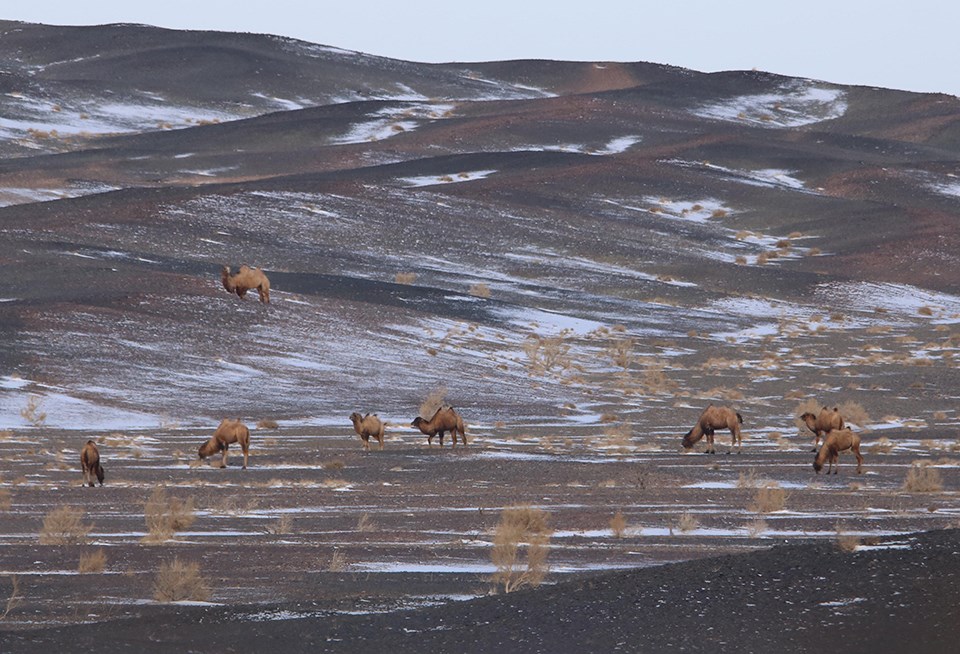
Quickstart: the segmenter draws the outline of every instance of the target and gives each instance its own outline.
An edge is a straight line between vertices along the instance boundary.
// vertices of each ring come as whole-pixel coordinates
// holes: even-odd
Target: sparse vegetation
[[[621,510],[618,510],[610,520],[610,526],[613,536],[617,538],[621,538],[625,535],[627,527],[627,522]]]
[[[758,538],[765,532],[768,530],[768,524],[763,518],[757,518],[747,523],[746,528],[749,535],[754,538]]]
[[[756,513],[769,513],[782,510],[786,502],[786,491],[775,482],[767,482],[759,488],[749,509]]]
[[[177,556],[172,561],[166,562],[161,565],[154,582],[154,598],[160,602],[193,601],[207,601],[211,595],[210,588],[200,573],[200,567],[198,563],[181,561]]]
[[[332,572],[341,572],[345,570],[347,565],[346,555],[341,550],[334,550],[326,566],[327,571]]]
[[[278,429],[279,425],[276,420],[270,419],[260,419],[256,424],[257,429]]]
[[[145,504],[145,518],[148,534],[142,539],[146,543],[161,543],[172,538],[177,531],[181,531],[192,525],[196,518],[193,498],[182,500],[175,497],[170,497],[163,486],[157,486]]]
[[[542,337],[533,333],[523,342],[523,349],[528,359],[528,365],[532,374],[542,374],[559,367],[563,369],[570,367],[570,359],[569,354],[571,347],[565,340],[565,335],[561,334],[550,337]]]
[[[547,525],[548,517],[544,510],[526,506],[504,508],[494,534],[492,560],[497,569],[491,579],[495,589],[502,589],[505,594],[526,586],[536,587],[542,582],[548,572],[547,559],[551,532]],[[526,544],[526,561],[522,561],[520,546]]]
[[[105,569],[107,557],[105,551],[101,548],[91,552],[81,554],[78,567],[78,572],[82,574],[101,573]]]
[[[846,533],[846,529],[843,525],[838,523],[835,528],[837,533],[837,538],[836,542],[837,546],[841,551],[849,553],[855,552],[861,543],[861,539],[859,537],[852,534]]]
[[[419,407],[419,411],[418,415],[426,419],[430,419],[443,405],[447,394],[447,388],[444,386],[439,386],[430,391]]]
[[[908,470],[907,474],[902,486],[905,491],[916,493],[938,492],[943,489],[942,477],[939,470],[926,461],[915,461]]]
[[[398,272],[395,276],[394,281],[398,284],[409,285],[415,282],[417,277],[416,273],[412,272]]]
[[[365,513],[360,516],[357,525],[357,531],[362,533],[375,531],[376,526],[369,514]]]
[[[41,410],[43,399],[40,395],[30,394],[27,399],[27,403],[25,407],[20,410],[20,415],[33,426],[37,428],[43,428],[47,417],[47,414]]]
[[[61,506],[47,513],[44,519],[39,539],[42,545],[72,545],[83,544],[87,542],[89,534],[93,527],[82,522],[84,512],[81,508],[69,506]]]
[[[11,592],[5,604],[4,610],[0,616],[0,621],[4,620],[23,600],[23,596],[20,592],[19,579],[16,575],[10,575],[9,578],[11,582]]]
[[[491,291],[487,283],[477,283],[471,285],[468,290],[468,293],[473,296],[481,298],[491,298]]]
[[[693,515],[688,512],[684,512],[677,521],[677,529],[682,532],[688,532],[693,531],[699,527],[699,522]]]

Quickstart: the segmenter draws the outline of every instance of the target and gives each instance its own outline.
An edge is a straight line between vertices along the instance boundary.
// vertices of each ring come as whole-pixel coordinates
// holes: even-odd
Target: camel
[[[251,268],[242,264],[237,273],[231,274],[229,266],[222,266],[221,277],[224,288],[230,293],[236,293],[242,300],[245,296],[246,292],[251,289],[257,289],[261,303],[269,303],[270,281],[260,268]]]
[[[227,462],[228,448],[230,444],[239,443],[243,453],[244,462],[243,469],[247,468],[250,437],[249,430],[239,419],[223,419],[212,437],[198,449],[200,461],[218,452],[223,453],[220,468],[227,468]]]
[[[825,435],[823,445],[815,456],[813,467],[817,474],[822,470],[824,462],[828,462],[828,476],[836,463],[837,469],[832,473],[837,475],[839,468],[839,453],[848,449],[853,452],[857,460],[857,473],[861,474],[863,458],[860,452],[860,436],[848,428],[837,430],[831,430]]]
[[[821,436],[832,430],[839,430],[844,429],[845,425],[844,421],[837,407],[834,407],[831,411],[828,407],[824,406],[819,413],[819,415],[815,415],[811,412],[805,412],[799,416],[809,430],[814,433],[815,439],[814,447],[811,451],[817,451],[820,441]]]
[[[383,450],[384,444],[385,423],[380,420],[376,414],[367,414],[363,416],[356,412],[350,414],[350,419],[356,432],[362,440],[364,449],[370,451],[369,439],[372,435],[379,443],[379,449]]]
[[[95,486],[93,479],[95,475],[101,487],[104,481],[104,470],[100,462],[100,457],[98,448],[93,440],[88,440],[82,449],[80,458],[83,475],[83,485],[88,485],[90,488]]]
[[[715,407],[711,404],[703,411],[696,424],[683,438],[682,444],[685,449],[689,449],[705,435],[707,439],[707,445],[706,454],[716,453],[714,445],[714,433],[716,429],[728,428],[732,436],[731,448],[736,445],[739,453],[742,448],[740,425],[743,421],[742,416],[729,407]]]
[[[457,412],[450,406],[439,408],[429,422],[418,416],[412,421],[411,425],[419,428],[421,432],[428,436],[428,445],[432,445],[432,439],[435,435],[439,435],[439,443],[442,448],[445,432],[450,431],[453,439],[453,447],[456,447],[458,431],[463,440],[463,445],[467,444],[464,422]]]

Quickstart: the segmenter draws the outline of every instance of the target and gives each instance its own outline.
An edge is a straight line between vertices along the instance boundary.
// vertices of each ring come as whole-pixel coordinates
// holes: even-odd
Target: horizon
[[[268,34],[400,60],[428,63],[499,61],[522,59],[601,62],[650,62],[709,72],[754,69],[787,76],[814,79],[841,84],[960,95],[960,79],[949,70],[960,57],[960,44],[950,32],[960,20],[960,6],[942,6],[931,0],[919,0],[907,6],[897,2],[854,0],[841,6],[822,0],[812,0],[799,11],[791,8],[776,10],[752,0],[725,7],[698,0],[663,6],[640,7],[620,0],[600,0],[591,4],[589,13],[570,11],[538,0],[521,5],[493,0],[480,7],[454,7],[433,1],[417,3],[416,8],[349,5],[331,16],[319,8],[306,9],[289,0],[277,0],[269,6],[235,7],[221,0],[198,5],[177,0],[158,6],[130,7],[111,0],[90,6],[53,0],[7,10],[2,19],[62,26],[89,26],[116,23],[135,23],[170,29]]]

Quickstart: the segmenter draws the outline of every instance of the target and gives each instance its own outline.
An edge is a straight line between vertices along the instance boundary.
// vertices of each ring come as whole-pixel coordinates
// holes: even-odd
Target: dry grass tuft
[[[324,461],[321,465],[322,468],[326,470],[342,470],[345,466],[345,462],[341,459],[332,459],[330,460]]]
[[[105,568],[107,558],[104,550],[101,548],[93,552],[81,554],[78,567],[78,571],[82,574],[97,573],[103,572]]]
[[[194,503],[192,498],[185,501],[169,496],[163,486],[157,486],[145,504],[145,519],[148,533],[142,540],[146,543],[161,543],[172,538],[177,531],[181,531],[192,525],[196,519]]]
[[[339,550],[335,550],[328,561],[326,568],[328,572],[341,572],[346,569],[347,563],[346,556]]]
[[[939,470],[933,467],[927,461],[914,461],[908,471],[902,487],[906,492],[940,492],[943,488],[942,478]]]
[[[94,526],[81,522],[84,512],[82,508],[67,506],[61,506],[51,511],[45,516],[39,540],[42,545],[67,545],[86,544],[88,536]]]
[[[491,298],[491,291],[487,283],[477,283],[471,285],[468,290],[468,293],[473,296],[481,298]]]
[[[10,509],[12,505],[12,494],[10,490],[4,488],[0,488],[0,509],[5,511]]]
[[[19,580],[16,575],[11,575],[9,576],[12,586],[11,593],[6,602],[4,610],[0,615],[0,621],[4,620],[23,600],[23,596],[20,592]]]
[[[395,276],[395,283],[400,284],[409,285],[414,283],[417,277],[416,273],[412,272],[398,272]]]
[[[210,598],[211,592],[207,583],[200,574],[199,564],[194,562],[184,562],[176,557],[172,561],[162,564],[156,576],[154,584],[154,598],[160,602],[195,601],[205,601]]]
[[[784,508],[787,496],[785,490],[779,486],[776,482],[768,482],[758,489],[753,502],[748,508],[755,513],[769,513],[781,510]]]
[[[865,430],[867,425],[871,422],[871,418],[865,408],[857,402],[851,401],[847,401],[839,404],[839,410],[844,419],[845,423],[853,423]]]
[[[419,406],[419,416],[427,420],[433,417],[437,410],[443,406],[447,393],[447,388],[444,386],[439,386],[432,390]]]
[[[525,586],[537,587],[542,582],[548,572],[547,559],[551,532],[548,527],[548,516],[545,511],[527,506],[504,508],[500,521],[495,530],[491,557],[497,571],[490,577],[495,589],[502,589],[506,594]],[[521,561],[520,548],[521,544],[526,544],[526,562]]]
[[[357,525],[357,531],[362,533],[367,532],[371,532],[376,530],[376,524],[372,519],[369,514],[365,513],[360,516]]]
[[[677,521],[677,529],[683,532],[689,532],[699,528],[699,522],[691,513],[683,513]]]
[[[286,535],[292,533],[293,529],[293,520],[291,514],[282,514],[268,530],[268,532],[274,535]]]
[[[891,452],[896,446],[896,444],[888,438],[884,436],[876,441],[871,448],[871,452],[886,454]]]
[[[846,530],[844,526],[838,523],[835,528],[837,533],[837,546],[841,551],[849,553],[855,552],[858,547],[861,543],[861,539],[857,536],[845,533]]]
[[[533,334],[526,339],[522,346],[524,351],[528,358],[528,365],[532,374],[542,374],[558,367],[564,369],[569,368],[571,364],[569,353],[571,346],[565,342],[564,334],[550,337],[543,337]]]
[[[610,526],[613,536],[617,538],[621,538],[625,535],[627,527],[627,522],[621,510],[618,510],[610,520]]]
[[[758,538],[765,532],[768,530],[768,524],[763,518],[757,518],[747,523],[746,528],[749,535],[754,538]]]
[[[256,424],[257,429],[277,429],[279,426],[276,420],[270,419],[260,419]]]
[[[40,395],[30,394],[28,397],[26,406],[20,410],[20,415],[28,422],[36,428],[42,428],[48,415],[40,410],[44,399]]]

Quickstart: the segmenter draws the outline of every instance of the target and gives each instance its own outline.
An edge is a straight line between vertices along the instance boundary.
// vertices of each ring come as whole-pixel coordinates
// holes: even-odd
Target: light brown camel
[[[104,480],[104,470],[100,462],[100,457],[98,448],[93,440],[88,440],[82,449],[80,457],[83,476],[83,484],[94,488],[94,475],[102,487]]]
[[[817,451],[822,436],[832,430],[839,430],[845,427],[844,421],[837,407],[830,409],[824,406],[817,416],[810,412],[805,412],[798,417],[814,435],[815,439],[814,448],[810,451]]]
[[[859,475],[862,471],[863,458],[860,452],[860,436],[848,428],[839,430],[831,430],[825,435],[823,445],[815,456],[813,467],[817,474],[822,470],[824,462],[828,462],[828,475],[833,470],[833,475],[839,471],[838,454],[849,449],[853,452],[857,460],[857,471]],[[835,463],[837,470],[832,469]]]
[[[460,415],[450,406],[439,408],[429,421],[418,416],[412,421],[411,425],[419,428],[421,432],[428,436],[428,445],[432,445],[432,439],[435,435],[439,435],[439,443],[442,448],[445,432],[450,431],[453,439],[453,447],[456,447],[458,431],[463,440],[463,444],[467,445],[467,439],[465,433],[465,425]]]
[[[229,266],[222,266],[221,277],[224,288],[230,293],[236,293],[241,299],[245,297],[246,292],[251,289],[257,289],[260,301],[264,303],[269,303],[270,281],[262,270],[242,265],[237,273],[231,274]]]
[[[356,412],[350,414],[350,419],[356,432],[362,440],[364,449],[369,450],[369,439],[372,435],[379,443],[379,449],[383,450],[384,444],[385,423],[380,420],[376,414],[367,414],[363,416]]]
[[[736,445],[739,453],[742,448],[740,425],[743,421],[742,416],[729,407],[714,407],[711,403],[702,413],[694,427],[683,437],[682,444],[685,449],[689,449],[704,436],[708,437],[706,453],[715,453],[714,438],[714,430],[726,428],[730,430],[732,437],[731,447]]]
[[[218,452],[222,453],[221,469],[227,467],[228,446],[238,442],[242,450],[244,460],[243,469],[247,468],[250,438],[249,429],[238,419],[223,419],[212,437],[198,449],[198,453],[201,460],[211,456]]]

